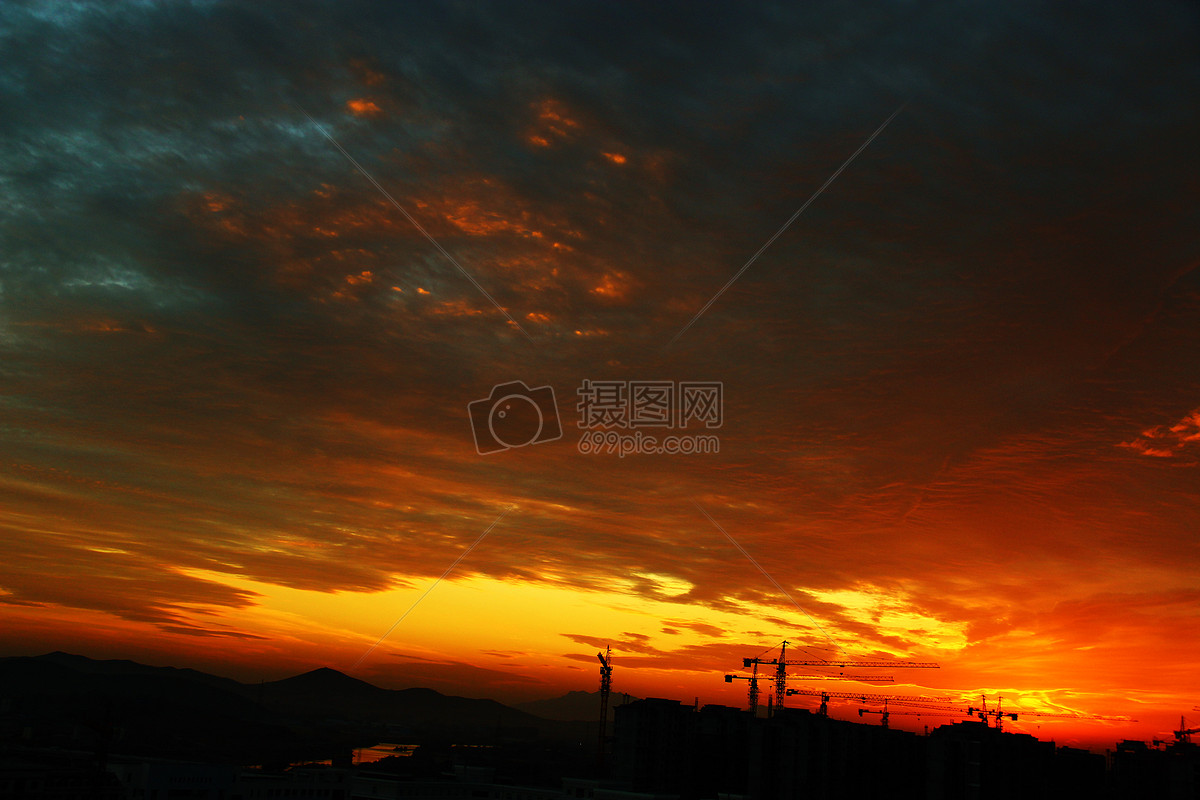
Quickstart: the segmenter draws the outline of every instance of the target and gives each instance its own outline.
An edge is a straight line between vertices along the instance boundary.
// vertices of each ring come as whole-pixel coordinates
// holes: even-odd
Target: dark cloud
[[[264,637],[239,631],[219,630],[206,629],[183,625],[162,625],[161,629],[171,633],[177,633],[190,636],[223,638],[264,640]]]

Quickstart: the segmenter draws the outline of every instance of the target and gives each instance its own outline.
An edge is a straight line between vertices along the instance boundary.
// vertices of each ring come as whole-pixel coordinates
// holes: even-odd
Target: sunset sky
[[[882,670],[897,682],[867,691],[995,697],[1030,711],[1130,716],[1138,723],[1021,721],[1008,728],[1087,745],[1166,735],[1200,702],[1200,16],[1195,3],[1087,5],[909,3],[709,4],[38,2],[0,5],[0,656],[60,651],[198,668],[254,682],[328,665],[388,688],[419,686],[512,702],[598,688],[596,649],[614,648],[614,692],[742,706],[747,686],[721,677],[784,639],[816,658],[937,660],[940,670]],[[581,454],[577,390],[584,381],[721,382],[723,425],[674,431],[717,435],[719,454]],[[553,388],[562,438],[480,456],[467,407],[508,381]],[[838,175],[689,328],[688,323],[833,175]]]

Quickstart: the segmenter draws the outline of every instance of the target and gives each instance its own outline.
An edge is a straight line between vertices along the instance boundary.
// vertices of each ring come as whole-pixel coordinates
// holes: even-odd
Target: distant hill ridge
[[[562,697],[539,702],[548,714],[544,718],[530,710],[510,707],[494,700],[448,696],[429,688],[385,689],[325,666],[280,680],[249,684],[188,668],[150,666],[127,660],[100,660],[58,651],[39,656],[0,658],[0,695],[26,695],[57,702],[69,697],[105,698],[121,707],[156,708],[164,715],[171,709],[245,719],[312,718],[391,724],[422,731],[508,730],[519,729],[545,734],[566,735],[577,727],[564,723],[573,719],[594,720],[599,710],[578,714],[558,709]],[[564,696],[582,708],[588,693],[576,692]]]

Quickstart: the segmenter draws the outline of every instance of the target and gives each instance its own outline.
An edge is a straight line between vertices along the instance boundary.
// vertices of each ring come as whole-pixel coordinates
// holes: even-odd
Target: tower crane
[[[1180,729],[1173,732],[1175,737],[1176,742],[1182,744],[1191,742],[1190,735],[1200,733],[1200,727],[1187,728],[1185,719],[1181,714],[1180,723]]]
[[[859,708],[858,713],[859,717],[869,714],[881,714],[881,726],[885,729],[889,727],[889,720],[890,716],[898,715],[905,716],[935,716],[944,715],[949,716],[953,712],[945,711],[915,710],[898,710],[889,709],[888,702],[885,698],[882,709],[877,709]]]
[[[786,639],[781,644],[778,658],[767,659],[759,657],[743,659],[743,668],[752,670],[749,707],[752,712],[757,710],[757,687],[758,669],[759,665],[774,667],[774,673],[769,680],[774,680],[774,708],[778,710],[784,706],[784,699],[787,693],[786,683],[789,678],[787,666],[872,669],[877,668],[940,668],[936,662],[926,662],[895,660],[858,661],[847,659],[786,659],[786,649],[789,643]],[[821,676],[830,679],[863,680],[862,676],[846,676],[843,672],[837,675]],[[726,682],[730,682],[739,677],[727,675]],[[789,676],[795,678],[800,676]]]
[[[949,713],[958,713],[958,710],[949,705],[951,701],[945,698],[907,695],[888,695],[842,692],[832,692],[816,690],[788,688],[787,695],[794,695],[820,697],[820,705],[818,713],[825,717],[828,713],[828,703],[830,699],[852,700],[861,703],[877,703],[898,705],[945,711]]]
[[[976,716],[986,724],[989,717],[996,719],[996,726],[997,730],[1002,730],[1003,720],[1006,717],[1013,721],[1018,719],[1018,713],[1005,713],[1002,709],[1002,697],[998,696],[995,708],[989,710],[987,707],[987,700],[986,695],[981,695],[982,706],[978,708],[974,707],[968,707],[967,712],[968,716]]]
[[[611,647],[606,647],[606,652],[596,654],[601,664],[600,671],[600,702],[601,710],[598,746],[598,767],[603,770],[606,739],[606,733],[609,698],[611,691],[612,674],[613,670],[611,663]]]
[[[881,716],[881,726],[885,729],[889,727],[889,713],[887,703],[885,699],[882,710],[876,710],[861,708],[858,709],[858,714],[860,718],[865,714],[879,713]]]
[[[851,675],[847,674],[833,675],[789,675],[787,679],[808,681],[831,680],[848,681],[870,683],[894,683],[894,677],[889,675]],[[757,665],[753,665],[754,673],[749,676],[726,674],[724,678],[726,683],[732,683],[737,680],[745,680],[749,682],[748,697],[748,706],[752,713],[757,711],[759,694],[757,670]],[[792,694],[794,690],[788,688],[787,693]]]
[[[885,702],[882,710],[877,710],[861,708],[857,709],[860,717],[866,714],[870,714],[877,713],[881,714],[881,718],[882,727],[889,728],[888,721],[890,716],[900,715],[905,716],[915,716],[919,718],[923,716],[952,716],[951,712],[940,711],[906,710],[900,711],[890,710]]]
[[[812,674],[802,675],[788,674],[788,680],[800,680],[807,681],[830,680],[862,682],[895,683],[894,677],[889,675],[853,675],[841,674],[837,675],[819,674]],[[757,676],[725,674],[725,682],[730,683],[737,680],[755,681]],[[789,688],[788,695],[793,694]]]
[[[749,709],[753,715],[757,713],[759,694],[758,679],[757,675],[758,665],[755,661],[752,669],[752,673],[749,679],[748,700]],[[727,675],[726,682],[733,682]]]
[[[1007,718],[1015,722],[1018,718],[1018,713],[1002,711],[1002,697],[998,695],[995,708],[988,710],[986,695],[981,695],[982,706],[978,708],[968,707],[967,711],[968,715],[977,717],[986,724],[989,717],[995,719],[997,730],[1002,730],[1003,720]],[[1020,711],[1019,715],[1027,717],[1109,721],[1132,722],[1138,721],[1125,716],[1090,715],[1071,713],[1060,713]]]
[[[948,716],[960,714],[978,718],[987,725],[989,719],[995,719],[996,730],[1002,730],[1004,718],[1015,721],[1021,716],[1043,718],[1137,722],[1128,717],[1019,711],[1021,712],[1005,712],[1002,706],[1002,698],[998,697],[995,707],[988,709],[986,695],[981,695],[982,703],[980,707],[970,706],[963,708],[943,698],[916,696],[859,694],[801,689],[787,689],[788,694],[819,697],[821,701],[819,713],[826,715],[828,701],[834,698],[865,703],[883,703],[883,711],[859,708],[859,717],[866,713],[879,713],[923,715],[943,714]],[[897,711],[889,709],[889,705],[893,707],[900,706],[914,711]],[[1199,728],[1186,733],[1200,733]]]

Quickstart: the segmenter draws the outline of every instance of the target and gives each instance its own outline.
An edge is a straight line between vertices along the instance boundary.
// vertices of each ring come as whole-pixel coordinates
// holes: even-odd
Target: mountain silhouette
[[[367,696],[372,696],[384,690],[369,683],[352,677],[333,668],[321,667],[302,674],[261,685],[272,687],[273,691],[301,693],[305,692],[323,694],[345,694]]]
[[[3,730],[24,730],[20,744],[162,756],[183,756],[246,759],[269,755],[274,742],[298,752],[307,752],[279,719],[274,719],[248,697],[238,682],[190,670],[152,667],[128,661],[98,661],[60,652],[37,657],[0,658],[0,707],[5,709]]]
[[[40,664],[52,664],[70,669],[75,672],[91,675],[149,675],[174,678],[185,681],[189,680],[214,686],[234,692],[240,691],[244,685],[232,679],[213,675],[189,668],[163,667],[150,666],[127,660],[96,660],[85,656],[57,651],[30,659]],[[1,663],[11,659],[0,659]]]
[[[265,707],[293,713],[315,713],[325,717],[387,723],[410,727],[453,731],[519,727],[545,730],[559,727],[546,724],[547,720],[489,699],[475,699],[444,695],[432,689],[418,688],[395,690],[384,689],[329,668],[321,668],[278,681],[264,683],[254,688]]]
[[[152,755],[217,750],[216,756],[255,758],[268,747],[273,749],[260,758],[284,758],[280,752],[320,755],[335,744],[340,748],[372,744],[393,728],[411,735],[484,743],[500,737],[569,739],[582,736],[580,724],[546,719],[492,700],[448,696],[424,687],[389,691],[326,666],[276,681],[249,684],[191,669],[150,666],[126,660],[99,660],[56,651],[42,656],[0,658],[0,702],[24,728],[30,726],[52,738],[68,730],[71,741],[52,740],[58,746],[85,746],[119,728],[124,739],[115,746]]]
[[[100,661],[60,652],[37,657],[13,657],[0,659],[0,684],[5,695],[12,694],[15,700],[28,704],[35,696],[52,705],[69,700],[87,708],[103,703],[114,704],[127,709],[135,709],[151,703],[160,703],[170,707],[205,710],[209,714],[221,714],[236,717],[255,716],[254,704],[245,696],[243,685],[235,681],[192,670],[148,666],[129,661]]]

